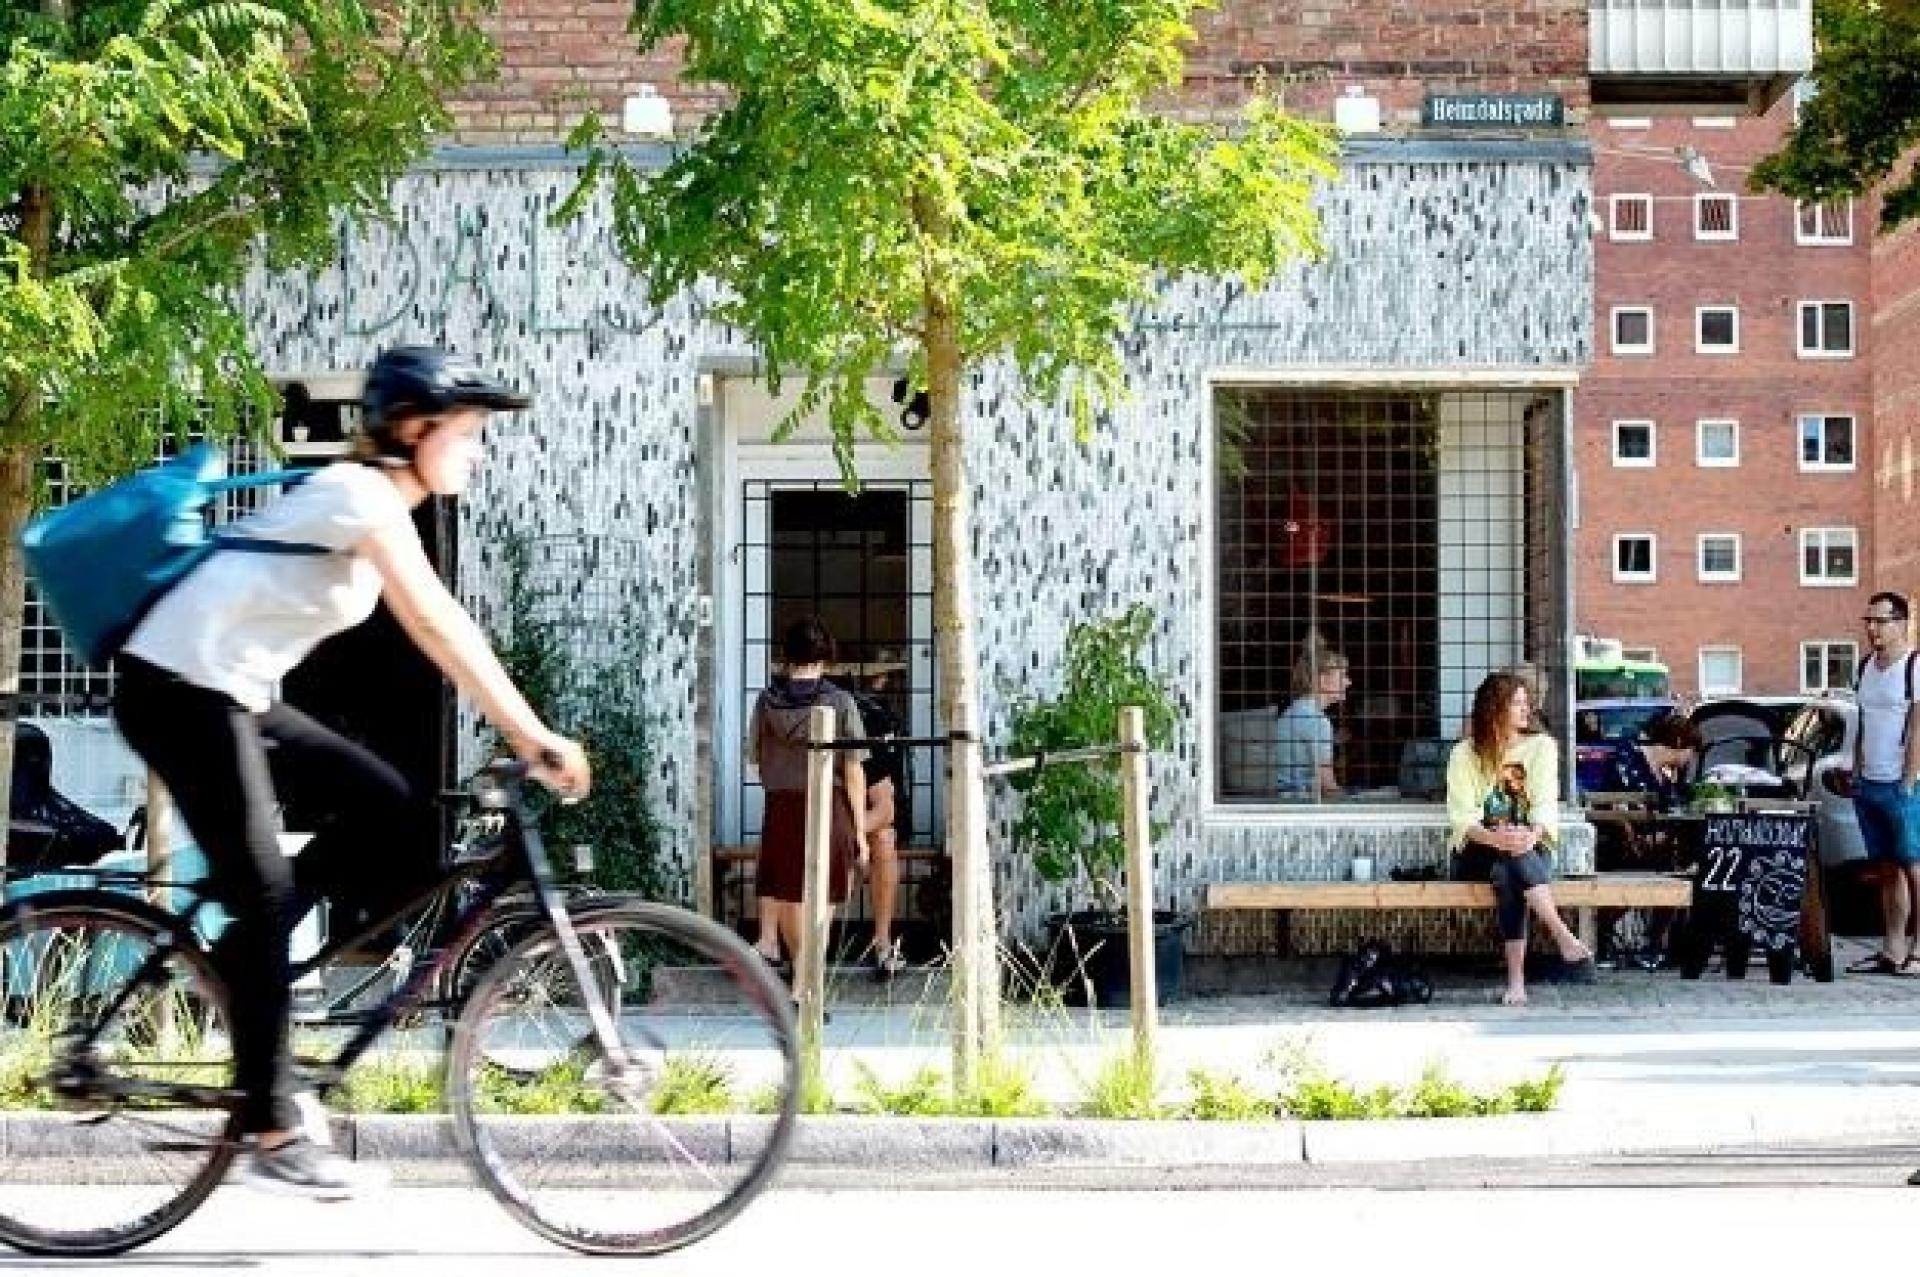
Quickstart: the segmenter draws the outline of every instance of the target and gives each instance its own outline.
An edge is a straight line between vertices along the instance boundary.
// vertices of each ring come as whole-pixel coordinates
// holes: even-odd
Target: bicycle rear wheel
[[[746,944],[713,922],[665,905],[633,903],[584,910],[573,917],[599,1001],[616,1027],[626,1063],[609,1062],[593,1029],[587,996],[550,926],[526,937],[476,986],[461,1015],[449,1061],[449,1090],[459,1137],[489,1190],[522,1224],[563,1245],[588,1252],[653,1255],[691,1244],[727,1223],[766,1186],[785,1157],[798,1106],[799,1070],[793,1017],[786,990]]]
[[[238,1120],[225,992],[196,943],[169,914],[103,893],[62,893],[29,898],[0,913],[0,986],[8,1013],[0,1027],[0,1106],[8,1110],[0,1179],[0,1241],[30,1253],[69,1256],[114,1255],[154,1239],[187,1218],[221,1180],[232,1158]],[[201,1088],[198,1096],[166,1094],[174,1086]],[[92,1032],[91,1048],[75,1049]]]

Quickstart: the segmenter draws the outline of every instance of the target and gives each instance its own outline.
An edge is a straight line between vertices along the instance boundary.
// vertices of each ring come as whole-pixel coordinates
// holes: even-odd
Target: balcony
[[[1591,0],[1589,61],[1594,110],[1599,114],[1628,115],[1743,112],[1762,114],[1811,68],[1812,55],[1811,0]]]

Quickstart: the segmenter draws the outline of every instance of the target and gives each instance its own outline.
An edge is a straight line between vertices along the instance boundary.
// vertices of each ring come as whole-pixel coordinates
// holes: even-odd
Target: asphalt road
[[[1769,1274],[1864,1263],[1906,1269],[1920,1239],[1920,1190],[1903,1186],[1920,1148],[1868,1147],[1709,1158],[1624,1159],[1601,1163],[1350,1168],[1253,1178],[1192,1172],[1005,1176],[875,1186],[849,1174],[797,1176],[718,1236],[692,1249],[654,1261],[591,1259],[556,1250],[521,1230],[477,1190],[401,1188],[357,1204],[319,1205],[224,1189],[185,1226],[143,1251],[111,1261],[73,1263],[0,1254],[0,1274],[140,1272],[299,1274],[456,1274],[460,1277],[543,1277],[555,1273],[746,1274],[841,1272],[898,1274],[1185,1273],[1203,1271],[1401,1273],[1547,1271],[1554,1274],[1676,1271],[1682,1267]]]

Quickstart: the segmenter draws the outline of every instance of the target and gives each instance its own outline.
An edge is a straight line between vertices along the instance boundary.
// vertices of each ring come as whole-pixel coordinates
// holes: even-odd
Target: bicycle
[[[468,885],[473,895],[456,907],[455,939],[415,966],[330,1058],[297,1060],[302,1081],[324,1099],[376,1042],[447,980],[449,966],[501,923],[497,904],[518,885],[528,885],[538,915],[464,994],[445,1059],[446,1091],[460,1151],[483,1185],[520,1224],[555,1242],[587,1253],[656,1255],[702,1240],[738,1215],[778,1173],[792,1138],[800,1095],[795,1023],[787,991],[747,944],[713,921],[674,906],[609,895],[568,903],[523,800],[524,764],[493,763],[472,784],[475,808],[498,817],[496,834],[464,848],[437,881],[387,915],[294,965],[296,980]],[[57,1106],[32,1120],[10,1114],[0,1177],[0,1241],[28,1253],[77,1257],[119,1254],[161,1236],[191,1215],[220,1183],[239,1148],[239,1092],[232,1087],[226,988],[195,923],[212,901],[198,887],[177,913],[107,889],[62,890],[30,896],[0,908],[0,1101],[12,1108],[22,1097]],[[739,1083],[753,1080],[764,1132],[689,1112],[728,1111]],[[701,969],[718,970],[727,998],[695,997]]]

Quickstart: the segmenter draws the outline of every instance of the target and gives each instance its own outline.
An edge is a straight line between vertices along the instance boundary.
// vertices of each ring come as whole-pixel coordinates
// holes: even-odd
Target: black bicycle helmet
[[[499,411],[518,411],[530,406],[528,397],[484,371],[469,357],[435,347],[403,346],[382,351],[368,372],[362,394],[362,428],[383,455],[411,462],[414,448],[398,439],[394,429],[408,419],[438,414],[466,406]]]

